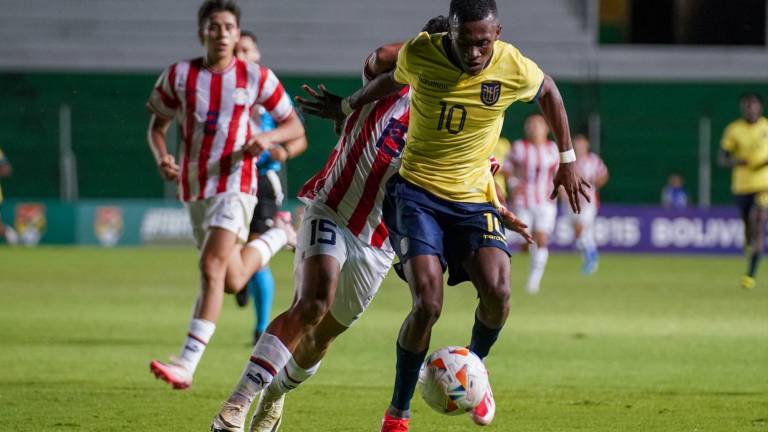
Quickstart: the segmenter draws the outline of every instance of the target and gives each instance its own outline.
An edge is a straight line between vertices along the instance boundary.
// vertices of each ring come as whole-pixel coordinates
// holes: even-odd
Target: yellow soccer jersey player
[[[758,192],[768,192],[768,119],[761,117],[752,124],[743,118],[730,123],[723,134],[721,146],[724,151],[730,153],[734,159],[744,163],[733,166],[731,190],[735,194],[746,194]]]
[[[395,82],[411,85],[411,112],[407,144],[403,157],[400,173],[403,178],[445,199],[461,202],[492,202],[488,161],[498,140],[503,123],[505,110],[516,101],[530,102],[534,100],[544,80],[544,75],[540,68],[513,46],[500,40],[494,42],[493,55],[486,67],[478,75],[469,75],[456,66],[448,57],[449,48],[447,35],[422,33],[402,46],[394,75]]]

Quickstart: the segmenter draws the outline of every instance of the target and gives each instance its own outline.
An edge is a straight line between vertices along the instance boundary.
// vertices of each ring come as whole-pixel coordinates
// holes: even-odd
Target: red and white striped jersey
[[[353,235],[371,246],[389,250],[388,231],[382,220],[382,203],[384,196],[384,184],[399,169],[409,123],[410,101],[407,86],[399,94],[387,97],[356,110],[347,118],[342,135],[324,167],[302,187],[298,197],[305,203],[316,202],[321,203],[336,213]]]
[[[543,203],[554,203],[549,197],[553,189],[553,179],[559,165],[559,151],[557,145],[552,141],[539,145],[522,140],[517,140],[512,145],[505,164],[508,164],[517,182],[510,187],[514,207],[530,208]]]
[[[577,158],[576,162],[576,170],[579,175],[593,186],[587,190],[587,193],[590,197],[591,203],[596,205],[598,202],[598,194],[596,184],[597,180],[608,173],[608,169],[600,157],[596,153],[589,152],[586,156]],[[583,197],[580,197],[582,205],[587,205],[587,204]]]
[[[148,109],[163,118],[176,118],[182,128],[183,152],[180,165],[179,194],[181,201],[201,200],[220,193],[233,192],[256,193],[257,175],[255,166],[256,158],[242,151],[243,146],[253,133],[249,119],[255,104],[262,104],[278,122],[288,117],[293,111],[293,107],[281,83],[269,68],[235,59],[227,69],[221,72],[214,72],[205,67],[202,58],[174,63],[160,75],[147,103]]]

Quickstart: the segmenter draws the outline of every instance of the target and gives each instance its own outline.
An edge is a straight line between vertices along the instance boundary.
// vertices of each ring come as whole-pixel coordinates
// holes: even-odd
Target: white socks
[[[544,247],[542,248],[535,246],[531,246],[530,253],[530,271],[526,288],[529,294],[535,294],[539,292],[540,288],[540,283],[544,273],[549,254],[548,248]]]
[[[260,237],[248,243],[245,247],[252,247],[259,251],[261,259],[261,266],[264,267],[268,263],[272,256],[280,250],[287,242],[287,233],[282,229],[276,228],[272,228],[260,235]]]
[[[234,391],[230,396],[228,402],[248,408],[259,392],[270,384],[278,373],[288,362],[291,357],[291,353],[278,337],[268,333],[263,333],[253,350],[252,355],[242,374],[239,382]]]
[[[292,356],[283,369],[280,370],[278,374],[269,386],[264,397],[267,397],[271,400],[276,400],[282,395],[295,389],[302,383],[316,374],[320,366],[320,362],[307,369],[301,368],[296,362]]]
[[[190,322],[188,334],[180,355],[179,359],[184,366],[193,374],[201,359],[205,349],[212,336],[215,331],[216,325],[212,322],[206,320],[193,318]]]

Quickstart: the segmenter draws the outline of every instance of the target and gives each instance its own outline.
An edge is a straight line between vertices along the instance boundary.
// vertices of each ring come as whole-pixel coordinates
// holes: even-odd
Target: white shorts
[[[518,207],[514,211],[518,218],[522,220],[528,227],[529,232],[534,233],[539,233],[551,235],[555,227],[557,211],[556,203],[545,203],[530,207]]]
[[[364,312],[372,300],[389,270],[394,259],[394,252],[384,250],[373,247],[353,236],[336,215],[321,204],[311,203],[304,211],[298,233],[298,241],[295,257],[294,267],[297,283],[299,270],[302,259],[318,255],[328,255],[337,259],[341,269],[334,300],[330,312],[335,320],[345,326],[350,327]]]
[[[578,214],[574,213],[572,209],[568,205],[569,221],[573,224],[579,224],[585,227],[589,227],[593,226],[597,213],[597,209],[594,205],[590,204],[584,205],[582,203],[581,212]]]
[[[188,210],[197,248],[201,249],[205,240],[208,229],[212,227],[222,228],[235,233],[241,242],[246,242],[248,237],[250,224],[258,198],[254,195],[238,192],[229,192],[215,195],[204,200],[188,202],[185,204]]]

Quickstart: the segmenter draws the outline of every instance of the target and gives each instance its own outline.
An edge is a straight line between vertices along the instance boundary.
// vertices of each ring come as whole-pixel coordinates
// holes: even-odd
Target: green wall
[[[80,197],[85,198],[155,198],[163,196],[163,189],[146,145],[145,133],[148,116],[143,105],[156,77],[150,74],[80,74],[27,73],[23,74],[0,74],[0,119],[3,132],[0,145],[16,168],[14,176],[2,183],[7,196],[53,198],[58,196],[58,111],[61,103],[71,106],[73,147],[78,163]],[[597,110],[603,119],[602,152],[613,178],[601,195],[604,201],[655,203],[669,171],[680,170],[687,179],[689,192],[696,199],[698,117],[705,114],[712,118],[712,149],[715,156],[721,131],[727,122],[738,116],[737,96],[744,90],[754,90],[768,94],[768,82],[758,85],[730,83],[639,83],[633,82],[592,84],[559,82],[574,131],[584,131],[589,113]],[[309,117],[306,124],[310,146],[307,153],[289,163],[289,182],[292,195],[322,164],[335,141],[330,123]],[[359,87],[359,79],[348,77],[303,77],[282,75],[282,79],[291,94],[300,94],[300,84],[324,82],[331,90],[346,94]],[[511,138],[520,137],[522,117],[536,110],[536,106],[517,104],[509,110],[503,134]],[[728,173],[713,165],[713,202],[728,202]]]

